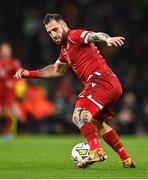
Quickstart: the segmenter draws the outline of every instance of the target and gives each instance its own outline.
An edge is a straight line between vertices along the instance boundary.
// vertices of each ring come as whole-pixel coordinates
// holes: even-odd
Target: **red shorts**
[[[79,96],[76,102],[76,107],[83,107],[90,111],[94,119],[101,120],[108,120],[113,119],[115,114],[113,110],[113,106],[117,101],[121,95],[122,93],[122,88],[120,83],[117,77],[112,73],[108,73],[106,74],[98,75],[94,74],[87,82],[82,92]]]

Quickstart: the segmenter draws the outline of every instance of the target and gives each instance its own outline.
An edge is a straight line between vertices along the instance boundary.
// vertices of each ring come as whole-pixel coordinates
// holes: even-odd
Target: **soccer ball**
[[[88,144],[84,143],[80,143],[76,145],[75,145],[72,150],[71,154],[71,158],[74,164],[77,165],[81,160],[86,158],[87,157],[88,157],[90,150],[90,148]]]

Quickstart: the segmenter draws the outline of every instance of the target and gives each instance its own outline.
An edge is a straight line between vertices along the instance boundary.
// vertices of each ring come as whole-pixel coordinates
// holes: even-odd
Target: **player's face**
[[[66,35],[66,31],[65,27],[64,22],[58,22],[54,20],[50,21],[47,25],[46,23],[45,27],[48,33],[52,39],[56,44],[60,45],[65,43]]]
[[[3,43],[0,48],[0,54],[3,58],[7,58],[11,57],[12,53],[12,49],[10,45],[6,43]]]

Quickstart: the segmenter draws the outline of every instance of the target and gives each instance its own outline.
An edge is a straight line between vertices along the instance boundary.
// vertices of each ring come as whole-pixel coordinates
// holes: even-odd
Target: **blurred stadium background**
[[[143,135],[148,134],[148,74],[147,47],[148,41],[147,30],[148,0],[131,0],[127,1],[121,0],[49,0],[0,0],[0,44],[7,42],[12,46],[13,51],[13,55],[19,59],[23,67],[30,69],[36,69],[41,68],[55,61],[58,56],[59,48],[49,39],[48,35],[45,31],[42,21],[44,16],[47,12],[56,13],[60,13],[65,19],[71,28],[85,28],[94,31],[102,31],[112,35],[120,35],[126,38],[125,46],[120,48],[109,48],[101,44],[97,44],[100,50],[107,59],[108,64],[112,67],[113,71],[117,74],[122,83],[124,93],[116,107],[117,115],[113,125],[119,134],[128,134]],[[77,129],[72,123],[71,118],[76,97],[81,91],[82,85],[72,71],[69,71],[64,77],[56,80],[38,80],[32,79],[17,83],[15,88],[16,94],[16,102],[13,109],[17,122],[13,122],[13,129],[8,133],[27,134],[44,134],[79,133]],[[5,119],[0,115],[0,133],[3,134],[3,129],[5,125]]]

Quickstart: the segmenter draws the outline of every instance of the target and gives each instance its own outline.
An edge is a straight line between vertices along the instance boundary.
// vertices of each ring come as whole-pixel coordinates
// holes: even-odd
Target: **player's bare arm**
[[[30,71],[25,69],[21,69],[23,68],[19,69],[15,74],[14,77],[18,79],[23,77],[30,78],[28,77],[44,78],[54,78],[63,76],[68,68],[68,65],[65,63],[59,63],[57,60],[55,64],[52,64],[45,67],[42,69],[34,71]]]
[[[124,45],[124,42],[125,38],[120,36],[114,37],[112,37],[107,34],[103,32],[97,32],[99,33],[92,32],[94,33],[89,33],[86,41],[87,43],[96,42],[104,42],[109,46],[116,46],[116,47]]]
[[[59,63],[58,60],[55,64],[47,66],[44,68],[40,70],[39,69],[39,73],[41,78],[52,78],[59,77],[63,76],[68,68],[68,65],[65,63]]]

